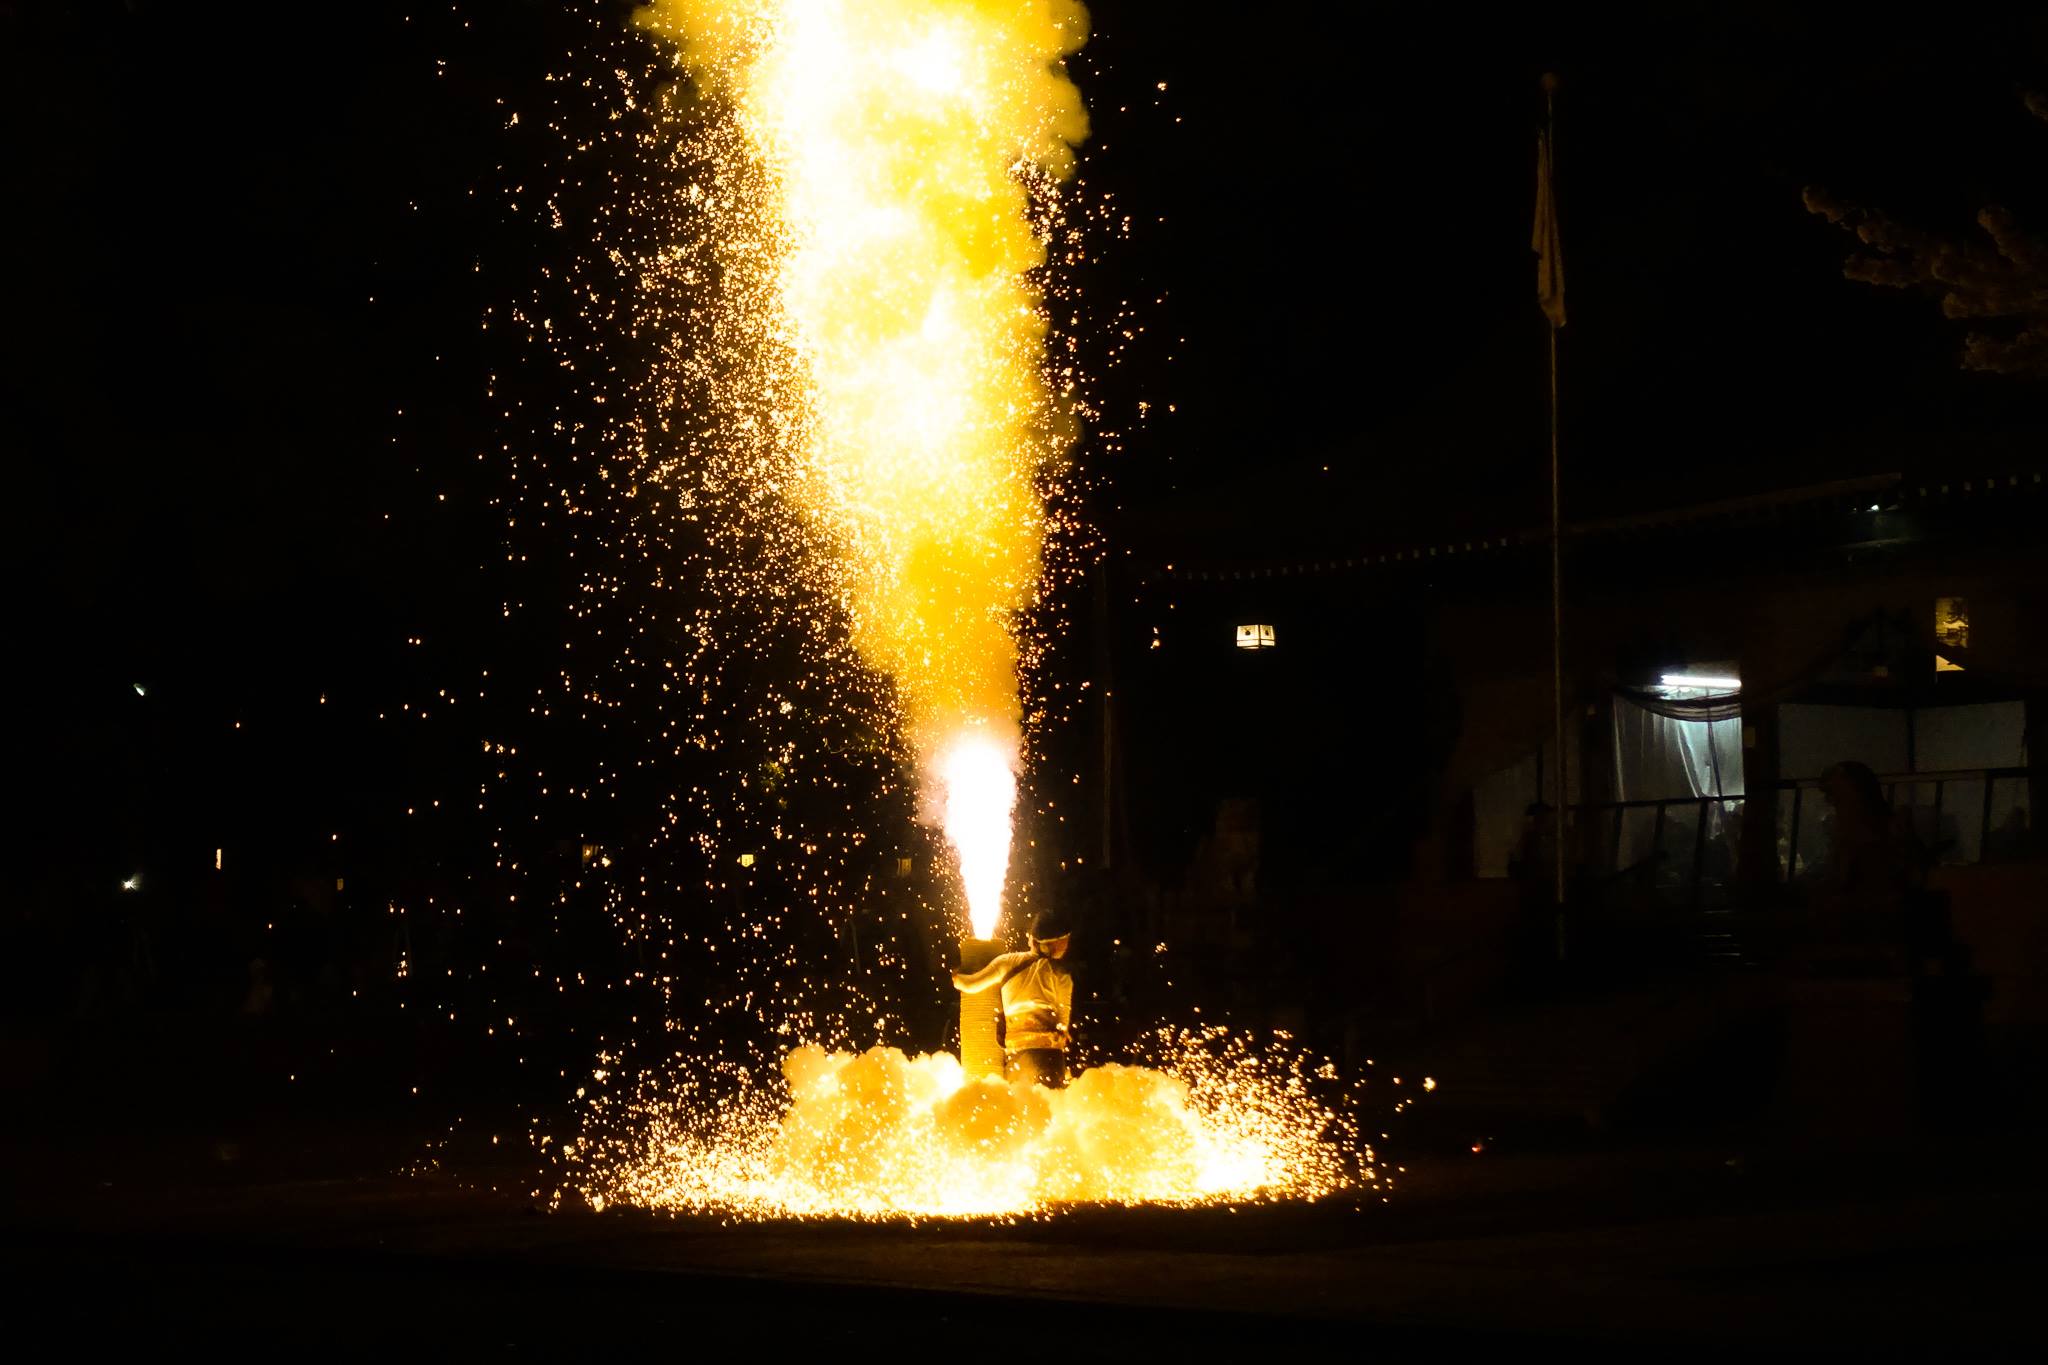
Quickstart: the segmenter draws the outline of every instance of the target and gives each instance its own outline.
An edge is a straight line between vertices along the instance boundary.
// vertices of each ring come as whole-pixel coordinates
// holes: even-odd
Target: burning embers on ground
[[[600,1209],[610,1204],[745,1216],[958,1217],[1029,1214],[1080,1202],[1184,1204],[1379,1192],[1387,1185],[1386,1172],[1342,1102],[1319,1097],[1319,1078],[1282,1044],[1263,1050],[1212,1029],[1162,1039],[1171,1056],[1158,1067],[1111,1064],[1084,1069],[1064,1091],[1015,1082],[969,1080],[950,1054],[911,1056],[887,1046],[856,1053],[801,1046],[782,1057],[780,1085],[739,1074],[714,1087],[705,1077],[674,1078],[612,1108],[599,1106],[583,1137],[560,1152],[569,1188]]]

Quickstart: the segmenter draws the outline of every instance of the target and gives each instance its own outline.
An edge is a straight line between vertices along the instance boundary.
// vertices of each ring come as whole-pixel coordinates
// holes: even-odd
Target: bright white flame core
[[[1012,838],[1012,818],[1017,792],[1012,749],[984,730],[962,731],[942,749],[936,768],[943,791],[942,829],[958,855],[972,932],[976,939],[991,939],[997,930]]]

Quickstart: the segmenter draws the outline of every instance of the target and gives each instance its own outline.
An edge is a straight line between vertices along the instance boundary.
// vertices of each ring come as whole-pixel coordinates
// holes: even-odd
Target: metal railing
[[[1895,813],[1905,815],[1932,863],[1963,866],[2023,850],[2031,837],[2033,769],[2010,767],[1879,775],[1877,779]],[[1779,879],[1793,882],[1819,874],[1828,861],[1828,827],[1821,779],[1811,778],[1779,782]]]
[[[1597,803],[1570,807],[1567,824],[1583,870],[1609,885],[1629,878],[1653,891],[1697,905],[1708,890],[1734,882],[1744,796],[1711,796]],[[1599,840],[1589,847],[1587,837]]]
[[[1574,805],[1567,812],[1567,839],[1580,870],[1610,884],[1634,877],[1637,886],[1697,908],[1712,891],[1734,884],[1739,858],[1745,796],[1705,796]],[[2023,851],[2033,836],[2032,769],[2017,767],[1883,775],[1878,779],[1895,811],[1904,813],[1933,863],[1970,864]],[[1831,843],[1819,778],[1780,781],[1776,786],[1778,881],[1795,882],[1822,874]]]

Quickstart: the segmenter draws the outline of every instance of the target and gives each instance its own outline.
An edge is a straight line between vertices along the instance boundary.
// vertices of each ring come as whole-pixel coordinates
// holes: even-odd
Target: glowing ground
[[[946,1218],[1026,1215],[1076,1203],[1175,1204],[1380,1194],[1393,1183],[1346,1108],[1317,1099],[1301,1054],[1256,1049],[1224,1034],[1176,1034],[1177,1051],[1162,1067],[1110,1063],[1082,1069],[1065,1090],[1046,1090],[1022,1081],[969,1080],[949,1053],[912,1056],[885,1046],[855,1054],[803,1045],[781,1058],[782,1086],[762,1086],[748,1073],[714,1103],[686,1078],[589,1111],[582,1136],[563,1145],[541,1144],[558,1162],[569,1203],[762,1217]]]

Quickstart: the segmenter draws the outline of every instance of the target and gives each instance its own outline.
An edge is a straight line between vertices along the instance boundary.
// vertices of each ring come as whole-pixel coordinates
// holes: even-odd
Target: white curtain
[[[1618,696],[1614,702],[1613,717],[1617,799],[1624,801],[1659,800],[1706,796],[1737,797],[1744,795],[1740,716],[1718,721],[1679,720],[1658,716]]]
[[[1744,795],[1741,744],[1741,720],[1737,715],[1720,721],[1671,721],[1656,717],[1650,718],[1675,728],[1692,795],[1731,797]]]
[[[1818,778],[1830,765],[1843,760],[1861,761],[1878,774],[1897,774],[1908,769],[1909,717],[1904,708],[1836,706],[1787,703],[1778,708],[1780,777],[1791,779]]]
[[[1717,721],[1672,719],[1654,714],[1618,696],[1613,705],[1614,752],[1617,800],[1652,801],[1706,797],[1740,797],[1744,794],[1740,716]],[[1618,868],[1632,867],[1651,856],[1656,821],[1654,809],[1624,811],[1616,855]],[[1709,808],[1710,837],[1717,836],[1724,816],[1722,807]],[[1696,809],[1686,809],[1677,817],[1689,829],[1698,817]]]
[[[1984,768],[2027,767],[2025,703],[2018,701],[1920,709],[1913,714],[1915,771],[1938,772]]]

